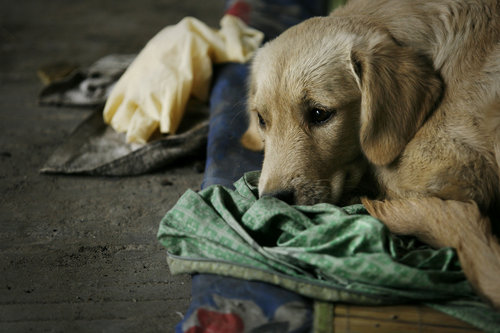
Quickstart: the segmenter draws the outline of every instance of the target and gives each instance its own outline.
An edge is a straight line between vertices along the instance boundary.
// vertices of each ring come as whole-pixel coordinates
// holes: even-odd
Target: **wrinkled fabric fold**
[[[257,173],[249,173],[235,184],[235,191],[219,186],[212,186],[198,193],[188,191],[166,215],[160,225],[158,237],[170,254],[183,258],[221,261],[253,267],[261,270],[283,274],[332,287],[375,295],[392,295],[395,300],[420,300],[449,299],[459,297],[475,297],[462,272],[454,250],[447,248],[436,250],[428,247],[413,238],[393,236],[381,222],[366,214],[363,206],[357,205],[341,208],[327,204],[311,206],[290,206],[274,198],[257,199]]]
[[[188,190],[162,220],[159,227],[158,239],[167,250],[167,258],[172,274],[189,273],[205,273],[253,281],[265,282],[294,292],[299,295],[321,301],[374,305],[411,303],[415,302],[422,303],[466,321],[486,331],[496,332],[500,326],[500,314],[477,297],[463,274],[455,251],[451,248],[433,249],[412,237],[400,237],[390,233],[382,223],[368,214],[362,205],[354,205],[341,208],[330,204],[320,204],[313,206],[290,206],[272,197],[258,198],[257,184],[259,172],[250,172],[234,184],[234,190],[221,186],[211,186],[199,192]]]

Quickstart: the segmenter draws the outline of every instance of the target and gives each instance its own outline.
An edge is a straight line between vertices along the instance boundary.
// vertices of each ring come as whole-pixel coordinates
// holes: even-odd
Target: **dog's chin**
[[[328,184],[311,181],[295,187],[296,199],[296,204],[301,205],[312,205],[320,203],[328,203],[341,206],[360,203],[360,194],[358,188],[360,182],[364,175],[365,170],[361,165],[356,166],[350,166],[344,170],[340,170],[334,173]]]
[[[359,198],[360,194],[358,188],[361,181],[366,182],[364,178],[367,173],[366,162],[355,160],[355,163],[345,165],[328,176],[324,177],[307,177],[305,173],[293,175],[295,177],[285,177],[281,184],[276,184],[276,178],[270,178],[267,173],[262,173],[259,182],[259,197],[272,196],[293,205],[313,205],[321,203],[328,203],[341,206],[360,202]]]
[[[344,190],[344,188],[346,180],[346,172],[342,171],[337,171],[333,176],[331,180],[331,186],[330,195],[331,199],[330,203],[336,204],[341,200]]]
[[[329,181],[314,181],[310,180],[301,182],[295,181],[293,185],[295,194],[295,205],[312,205],[320,203],[326,203],[337,204],[341,199],[343,192],[345,181],[345,172],[338,171]]]

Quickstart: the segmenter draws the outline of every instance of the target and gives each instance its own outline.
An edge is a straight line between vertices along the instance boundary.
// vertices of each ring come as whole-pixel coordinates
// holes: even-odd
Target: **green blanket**
[[[457,316],[486,331],[494,331],[500,328],[500,315],[477,298],[462,272],[455,251],[450,248],[435,250],[410,237],[401,237],[391,234],[382,223],[368,214],[362,205],[355,205],[342,208],[328,204],[319,204],[312,206],[291,206],[272,197],[258,199],[257,188],[258,173],[247,174],[235,184],[235,191],[219,186],[213,186],[199,192],[187,191],[161,221],[157,239],[167,248],[169,265],[172,273],[212,273],[273,283],[301,294],[322,301],[345,302],[360,304],[393,304],[413,302],[422,302],[449,314]]]

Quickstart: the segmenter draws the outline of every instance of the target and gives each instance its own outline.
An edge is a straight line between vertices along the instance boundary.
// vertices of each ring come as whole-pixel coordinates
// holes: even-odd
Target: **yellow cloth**
[[[203,101],[207,100],[212,72],[212,63],[235,62],[246,62],[260,45],[263,39],[263,33],[249,27],[241,20],[235,16],[225,15],[220,22],[220,30],[212,29],[202,22],[192,17],[185,18],[176,25],[166,27],[150,40],[113,88],[104,108],[104,120],[119,132],[126,132],[127,142],[145,143],[158,128],[161,133],[175,134],[182,117],[189,97],[193,96]]]

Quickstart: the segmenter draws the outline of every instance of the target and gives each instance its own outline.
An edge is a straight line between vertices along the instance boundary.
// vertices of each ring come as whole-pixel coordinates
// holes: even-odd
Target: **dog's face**
[[[338,29],[336,23],[327,18],[314,18],[291,29],[259,50],[253,62],[249,93],[250,128],[241,140],[245,146],[255,149],[264,149],[265,155],[259,186],[260,195],[272,195],[293,204],[312,204],[320,202],[338,203],[345,193],[356,187],[367,168],[367,158],[372,163],[386,165],[393,161],[416,131],[415,127],[423,122],[425,112],[411,110],[404,116],[411,124],[405,125],[393,110],[399,107],[388,104],[399,98],[405,103],[421,104],[414,95],[413,87],[405,88],[403,82],[412,76],[394,84],[392,75],[398,75],[386,53],[398,51],[406,58],[406,52],[402,52],[393,40],[384,35],[370,36],[374,40],[364,46],[363,37],[342,27]],[[410,76],[422,75],[411,62],[419,57],[409,55],[409,60],[395,66]],[[372,57],[366,53],[385,46],[380,58]],[[372,73],[376,69],[381,70],[382,79],[377,82]],[[418,99],[427,99],[426,94],[418,92]],[[408,98],[400,95],[411,94]]]
[[[350,61],[349,52],[335,52],[321,53],[313,43],[301,41],[301,48],[290,47],[290,43],[295,44],[295,39],[291,40],[285,35],[261,49],[253,64],[249,99],[250,111],[256,120],[265,149],[265,157],[259,184],[260,194],[275,195],[286,201],[303,204],[310,204],[318,202],[337,202],[341,197],[344,187],[355,187],[364,171],[364,166],[358,139],[359,125],[360,92],[349,67]]]

